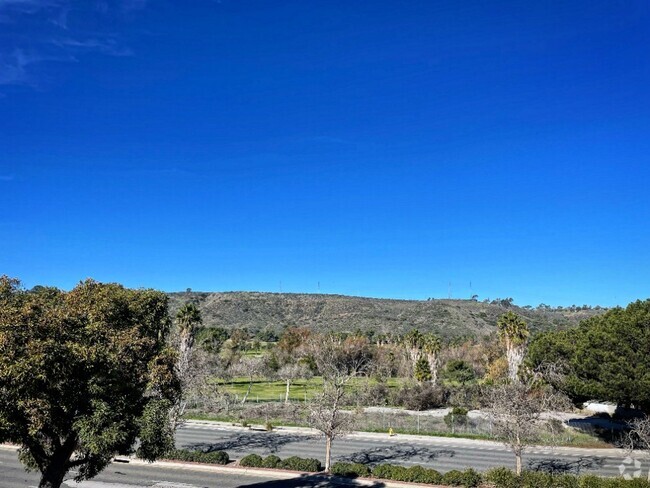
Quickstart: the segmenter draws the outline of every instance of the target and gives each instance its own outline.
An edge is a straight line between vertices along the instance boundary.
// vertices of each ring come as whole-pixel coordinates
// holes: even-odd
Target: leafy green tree
[[[169,409],[179,396],[180,385],[175,372],[176,354],[165,345],[170,324],[166,294],[150,290],[130,290],[116,284],[101,284],[88,279],[67,293],[49,288],[31,293],[22,290],[18,281],[3,276],[0,280],[0,442],[12,442],[21,445],[19,457],[27,467],[41,471],[40,488],[59,488],[68,470],[76,469],[76,481],[92,478],[104,469],[115,455],[132,453],[137,438],[140,438],[139,456],[152,461],[173,446],[173,438],[168,421]]]
[[[220,352],[223,345],[229,338],[229,332],[225,329],[221,327],[208,327],[200,329],[197,333],[196,340],[200,348],[209,353],[216,354]]]
[[[446,365],[443,374],[445,380],[452,382],[456,382],[464,385],[474,380],[476,376],[474,369],[466,362],[462,360],[450,360]]]
[[[615,402],[624,406],[636,406],[648,414],[650,410],[650,300],[632,302],[625,308],[614,308],[602,315],[586,319],[578,327],[569,330],[543,333],[532,340],[526,360],[531,369],[542,371],[547,380],[577,403],[595,399]]]
[[[417,381],[422,382],[430,381],[432,377],[430,368],[429,363],[426,357],[422,356],[416,361],[414,369],[414,377]]]
[[[529,334],[529,330],[525,321],[512,311],[509,311],[500,318],[497,323],[498,333],[499,337],[505,345],[508,364],[508,376],[511,381],[518,382],[518,376],[519,368],[523,361],[526,349],[526,344]]]

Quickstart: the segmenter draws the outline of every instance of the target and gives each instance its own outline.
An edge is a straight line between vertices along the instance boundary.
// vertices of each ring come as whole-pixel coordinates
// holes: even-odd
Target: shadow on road
[[[455,451],[447,449],[433,449],[418,447],[407,444],[387,447],[380,447],[361,451],[345,456],[339,458],[339,460],[344,461],[374,465],[375,464],[389,461],[408,460],[433,461],[441,457],[455,457]]]
[[[281,447],[291,443],[315,439],[313,436],[297,435],[266,433],[262,435],[258,433],[242,433],[233,438],[218,442],[212,443],[197,443],[185,444],[183,447],[187,449],[209,452],[220,450],[243,451],[257,448],[261,449],[265,449],[272,453],[277,452]]]
[[[266,481],[245,485],[240,485],[240,488],[323,488],[333,486],[355,487],[362,486],[376,488],[382,488],[386,486],[385,483],[377,481],[366,484],[362,484],[353,480],[349,479],[316,474],[317,475],[302,475],[294,479]]]
[[[583,469],[596,469],[603,466],[603,459],[595,457],[584,457],[574,461],[570,461],[553,459],[531,459],[528,463],[528,469],[532,471],[544,472],[551,474],[580,474]]]

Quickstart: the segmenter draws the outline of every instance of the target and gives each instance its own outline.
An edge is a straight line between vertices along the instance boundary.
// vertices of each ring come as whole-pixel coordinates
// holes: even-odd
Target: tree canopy
[[[535,337],[529,347],[527,362],[532,369],[545,371],[547,379],[557,388],[564,392],[576,402],[582,402],[593,399],[614,402],[626,406],[632,405],[650,412],[650,300],[633,302],[625,308],[615,308],[602,315],[585,320],[576,328],[563,331],[548,332]]]
[[[20,459],[29,468],[41,470],[42,478],[39,487],[59,487],[68,470],[77,469],[76,481],[92,478],[105,468],[115,455],[131,453],[136,440],[140,439],[139,456],[152,461],[173,446],[173,438],[166,418],[169,407],[177,400],[180,387],[174,369],[176,354],[165,345],[170,323],[165,294],[151,290],[130,290],[116,284],[101,284],[88,279],[67,293],[50,287],[29,292],[22,290],[17,280],[0,277],[0,441],[20,444]]]

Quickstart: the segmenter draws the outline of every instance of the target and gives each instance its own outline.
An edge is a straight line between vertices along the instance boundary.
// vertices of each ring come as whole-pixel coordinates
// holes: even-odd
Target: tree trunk
[[[438,360],[437,355],[429,355],[428,358],[429,365],[431,376],[431,378],[430,383],[435,386],[437,384],[438,374],[439,361]]]
[[[506,353],[508,365],[508,376],[510,380],[516,383],[519,383],[518,373],[520,365],[522,364],[525,353],[525,347],[510,345],[507,349]]]
[[[289,402],[290,388],[291,382],[288,378],[286,381],[285,404],[288,404]]]
[[[42,474],[41,479],[38,486],[40,488],[60,488],[63,482],[66,472],[66,470],[59,467],[50,465]]]
[[[517,453],[515,454],[516,458],[516,473],[519,477],[521,475],[522,471],[522,458],[521,453]]]
[[[330,472],[331,464],[331,445],[332,441],[330,436],[326,434],[326,443],[325,464],[325,472]]]
[[[252,385],[253,379],[251,376],[250,379],[247,391],[241,403],[244,404],[246,401],[249,395],[252,388]]]

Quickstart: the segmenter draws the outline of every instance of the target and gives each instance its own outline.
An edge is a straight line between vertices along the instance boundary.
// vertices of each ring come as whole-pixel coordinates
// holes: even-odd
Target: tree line
[[[355,378],[406,376],[418,383],[435,387],[442,381],[462,384],[476,380],[477,369],[484,368],[480,383],[487,388],[485,410],[491,416],[500,439],[512,449],[521,472],[521,454],[539,435],[538,425],[545,410],[565,408],[567,399],[577,404],[590,399],[609,400],[650,413],[650,300],[640,301],[587,320],[574,329],[531,335],[525,322],[510,310],[499,319],[494,339],[448,344],[437,336],[413,330],[404,335],[320,334],[301,327],[289,327],[273,341],[254,340],[246,330],[201,329],[201,314],[195,303],[186,303],[173,319],[169,317],[167,295],[153,290],[131,290],[118,285],[85,280],[68,293],[48,286],[26,291],[15,278],[0,277],[0,441],[20,444],[20,460],[29,468],[41,471],[40,487],[58,488],[69,471],[76,470],[75,480],[91,479],[104,469],[114,456],[134,453],[147,460],[156,460],[174,447],[174,431],[182,422],[188,406],[207,399],[228,408],[229,400],[215,379],[236,375],[250,378],[247,397],[254,377],[270,373],[286,384],[284,401],[288,403],[292,384],[298,379],[318,375],[323,379],[318,393],[308,404],[310,424],[325,435],[326,469],[330,468],[333,441],[353,428],[347,411],[349,386]],[[632,423],[630,441],[637,446],[648,446],[647,416]]]

